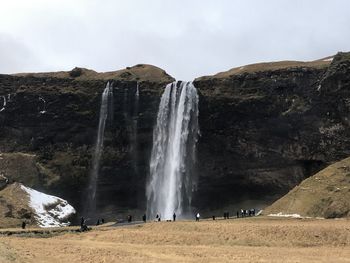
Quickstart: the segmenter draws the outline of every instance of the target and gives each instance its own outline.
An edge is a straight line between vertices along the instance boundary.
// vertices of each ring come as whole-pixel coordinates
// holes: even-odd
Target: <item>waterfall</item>
[[[150,163],[150,176],[146,190],[147,200],[147,212],[149,217],[153,217],[159,213],[163,219],[171,219],[174,212],[179,216],[183,216],[190,211],[192,194],[195,189],[194,162],[195,164],[196,143],[198,139],[199,130],[198,121],[198,96],[197,91],[192,82],[174,82],[167,85],[161,98],[157,118],[157,123],[154,129],[153,136],[153,144]]]
[[[101,104],[100,109],[98,129],[97,136],[94,153],[93,152],[92,168],[90,176],[90,180],[88,194],[87,215],[94,216],[96,209],[96,194],[97,186],[99,171],[100,161],[102,153],[103,148],[104,134],[106,122],[108,115],[110,103],[113,97],[113,92],[112,87],[108,82],[102,94]]]
[[[0,108],[0,112],[4,111],[6,107],[7,102],[6,101],[6,97],[5,96],[1,96],[1,97],[3,100],[3,104],[1,110]]]
[[[45,114],[46,112],[46,102],[44,98],[39,96],[39,101],[43,103],[43,108],[42,106],[41,111],[39,106],[39,113],[41,114]]]
[[[110,85],[108,81],[106,88],[107,88],[109,84],[108,97],[108,115],[109,123],[111,123],[111,125],[114,121],[114,103],[113,88],[113,83],[111,84]]]
[[[137,142],[138,138],[137,137],[138,121],[139,101],[139,84],[137,83],[135,95],[134,100],[134,107],[132,121],[132,137],[131,141],[132,145],[132,152],[134,168],[136,175],[138,174],[138,167],[137,169],[138,161],[138,153],[137,148],[138,144]]]
[[[9,93],[6,95],[1,95],[0,97],[0,101],[2,101],[2,106],[1,106],[0,107],[0,112],[4,111],[9,103],[13,102],[13,97],[17,96],[16,95],[16,93]],[[1,104],[0,102],[0,106]]]

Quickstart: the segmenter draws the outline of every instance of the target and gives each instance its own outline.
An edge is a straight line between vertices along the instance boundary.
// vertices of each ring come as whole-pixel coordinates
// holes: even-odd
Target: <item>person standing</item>
[[[176,213],[174,211],[173,218],[174,223],[176,220]]]
[[[146,222],[146,214],[144,214],[142,218],[143,222],[147,223]]]
[[[196,216],[196,221],[199,221],[200,217],[199,211]]]

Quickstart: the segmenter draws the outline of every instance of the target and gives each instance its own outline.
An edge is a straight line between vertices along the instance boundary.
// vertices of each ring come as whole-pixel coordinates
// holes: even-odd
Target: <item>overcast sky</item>
[[[246,64],[265,61],[286,60],[313,60],[334,54],[338,51],[350,51],[350,1],[345,0],[217,0],[59,0],[0,0],[0,73],[28,72],[69,70],[76,66],[89,68],[99,71],[111,71],[142,63],[153,64],[164,69],[176,79],[191,80],[199,76],[208,75]]]

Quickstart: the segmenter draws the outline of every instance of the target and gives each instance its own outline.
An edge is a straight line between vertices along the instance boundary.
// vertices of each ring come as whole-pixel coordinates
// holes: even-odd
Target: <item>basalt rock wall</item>
[[[200,95],[199,120],[201,134],[198,144],[198,152],[196,168],[199,180],[192,204],[204,212],[242,206],[249,200],[254,206],[268,204],[283,195],[300,182],[329,164],[349,156],[350,139],[350,57],[348,53],[338,53],[332,61],[316,65],[293,64],[293,66],[263,68],[257,70],[197,78],[194,83]],[[97,130],[101,94],[108,80],[114,83],[113,109],[107,121],[97,196],[100,213],[108,217],[129,213],[143,213],[145,206],[145,186],[149,170],[148,166],[152,144],[152,136],[161,94],[165,85],[174,80],[162,70],[155,75],[160,78],[149,78],[148,73],[156,70],[145,67],[142,76],[136,74],[133,68],[117,74],[100,75],[77,69],[71,74],[26,74],[18,76],[0,75],[0,95],[6,97],[6,104],[0,114],[0,171],[11,180],[19,181],[44,192],[62,197],[79,210],[84,202]],[[135,95],[138,82],[140,91],[138,111],[135,111]],[[27,168],[30,176],[26,175]]]
[[[101,95],[108,79],[80,79],[45,76],[34,75],[18,76],[0,75],[0,96],[4,95],[6,102],[0,114],[0,172],[12,181],[17,181],[41,191],[68,199],[78,211],[82,210],[87,197],[86,192],[88,184],[92,158],[96,137],[101,99]],[[119,213],[126,213],[144,206],[144,191],[152,140],[153,127],[162,90],[165,84],[174,80],[170,77],[165,76],[165,81],[160,80],[155,82],[136,78],[130,79],[109,79],[113,86],[113,104],[106,123],[104,147],[98,184],[97,205],[102,215],[114,217]],[[137,85],[139,85],[140,95],[138,106],[138,112],[135,111],[136,93]]]
[[[223,77],[219,76],[203,77],[196,80],[194,85],[200,90],[200,125],[202,134],[198,148],[199,183],[195,203],[203,209],[207,206],[212,209],[233,205],[237,208],[250,202],[254,205],[264,205],[289,191],[294,186],[330,163],[350,155],[350,136],[349,121],[350,105],[349,101],[350,91],[350,57],[348,53],[341,53],[335,56],[331,64],[314,66],[306,65],[269,70],[250,72]]]

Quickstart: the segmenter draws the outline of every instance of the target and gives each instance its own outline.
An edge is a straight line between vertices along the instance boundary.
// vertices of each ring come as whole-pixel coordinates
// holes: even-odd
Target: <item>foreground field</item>
[[[350,262],[350,220],[317,220],[254,218],[252,219],[243,219],[191,222],[164,222],[122,227],[104,227],[85,233],[71,233],[45,238],[35,237],[4,236],[0,237],[0,262],[71,262],[185,262]]]

